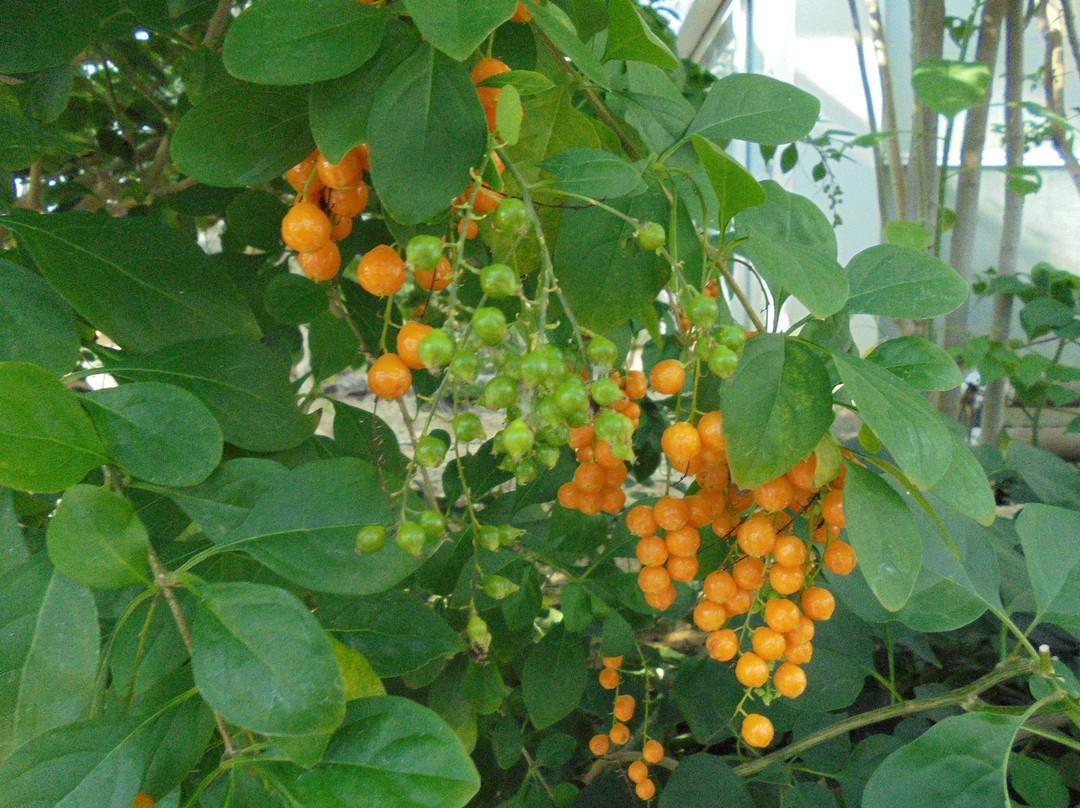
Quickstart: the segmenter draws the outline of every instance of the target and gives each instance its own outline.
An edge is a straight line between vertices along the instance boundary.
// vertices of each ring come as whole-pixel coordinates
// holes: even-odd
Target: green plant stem
[[[1025,725],[1020,732],[1022,732],[1044,738],[1080,752],[1080,741],[1068,737],[1063,735],[1045,730],[1035,727]]]
[[[760,758],[735,767],[735,773],[744,778],[760,772],[772,765],[795,757],[807,750],[833,738],[838,737],[856,729],[889,720],[944,707],[963,706],[971,702],[982,693],[1017,676],[1034,672],[1034,662],[1024,659],[1004,663],[993,671],[969,684],[944,694],[917,699],[856,715],[812,734],[801,740]]]
[[[757,314],[745,293],[736,281],[733,275],[722,257],[718,257],[715,263],[722,276],[723,276],[732,292],[736,297],[759,333],[766,333],[769,331]]]

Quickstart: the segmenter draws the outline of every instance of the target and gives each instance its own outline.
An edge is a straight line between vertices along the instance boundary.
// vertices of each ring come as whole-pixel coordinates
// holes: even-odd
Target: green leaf
[[[752,808],[753,804],[744,784],[731,767],[718,757],[703,752],[681,758],[661,792],[657,808],[684,808],[688,806],[704,806],[716,803],[720,794],[725,808]]]
[[[218,465],[222,452],[222,432],[212,414],[194,394],[173,385],[151,382],[126,384],[89,393],[84,400],[110,455],[122,469],[133,476],[154,484],[182,486],[193,485],[206,479]]]
[[[849,312],[873,314],[885,317],[923,319],[947,314],[963,304],[970,292],[968,286],[953,269],[939,259],[926,252],[892,244],[885,244],[868,248],[857,254],[846,267],[851,290],[847,305]]]
[[[860,415],[894,457],[898,466],[909,479],[922,489],[928,489],[944,477],[952,462],[954,447],[951,434],[937,414],[919,393],[898,379],[894,374],[872,362],[843,354],[833,353],[833,360],[848,393],[856,404]]]
[[[523,112],[520,96],[517,91],[511,84],[502,89],[497,104],[495,133],[511,147],[519,142],[523,117]]]
[[[672,697],[680,712],[687,722],[694,740],[703,745],[710,745],[724,737],[730,737],[730,722],[736,717],[736,710],[743,695],[742,686],[737,682],[732,667],[718,665],[706,656],[685,661],[680,667],[672,688]]]
[[[196,592],[199,599],[190,620],[193,648],[191,659],[196,684],[205,700],[228,721],[267,735],[299,736],[331,731],[341,723],[345,707],[344,685],[329,640],[311,613],[296,597],[276,587],[244,582],[200,585]]]
[[[314,146],[307,119],[307,89],[300,87],[283,88],[230,81],[204,98],[180,120],[171,142],[171,153],[176,166],[181,172],[210,185],[225,187],[249,186],[275,179],[311,152]]]
[[[226,209],[226,230],[223,237],[224,246],[227,251],[243,253],[248,246],[267,252],[278,253],[281,248],[281,221],[289,209],[278,196],[266,191],[245,188],[231,200]]]
[[[781,335],[757,335],[749,341],[721,402],[721,407],[732,479],[743,489],[753,489],[785,473],[812,452],[833,421],[832,399],[828,373],[822,363],[810,349]]]
[[[309,770],[278,768],[270,774],[293,798],[292,804],[313,808],[366,808],[377,805],[381,808],[463,808],[480,788],[480,777],[471,759],[452,729],[433,711],[411,700],[396,696],[378,696],[350,703],[344,724],[334,733],[322,761]]]
[[[1042,502],[1049,505],[1056,505],[1080,510],[1080,478],[1077,474],[1075,467],[1055,455],[1019,441],[1011,441],[1007,447],[1006,460],[1008,468],[1016,472]]]
[[[726,76],[712,85],[686,134],[695,133],[714,141],[736,139],[768,145],[776,145],[794,142],[806,136],[816,123],[820,109],[820,102],[812,95],[791,85],[764,75],[740,73]]]
[[[301,275],[284,272],[273,277],[266,285],[264,296],[264,304],[268,313],[283,324],[297,325],[311,322],[328,309],[329,301],[325,290],[317,283]]]
[[[584,209],[564,210],[559,230],[559,237],[553,258],[559,282],[581,326],[601,334],[628,320],[652,302],[668,280],[670,269],[665,261],[653,252],[642,250],[633,238],[634,226],[603,210],[590,206]],[[645,193],[614,201],[611,206],[638,220],[668,223],[670,210],[666,197],[654,188]]]
[[[19,523],[19,516],[16,512],[13,493],[10,489],[0,486],[0,575],[26,562],[30,556],[26,543],[22,528]]]
[[[153,217],[115,217],[74,212],[43,215],[16,210],[4,218],[5,226],[14,231],[51,286],[68,300],[81,315],[123,347],[148,352],[190,338],[232,334],[261,335],[253,315],[232,283],[195,244]]]
[[[213,541],[221,543],[241,524],[257,501],[287,472],[286,468],[275,461],[259,458],[235,458],[225,462],[204,482],[196,486],[164,491],[197,525]]]
[[[933,243],[934,233],[927,227],[923,221],[912,222],[901,220],[894,220],[887,223],[882,234],[886,243],[907,247],[918,250],[924,250]]]
[[[0,259],[0,362],[27,362],[38,364],[58,376],[74,368],[79,355],[79,337],[74,313],[71,308],[41,277],[7,260]]]
[[[119,357],[121,365],[110,370],[115,375],[135,381],[159,381],[180,387],[198,396],[214,415],[221,427],[225,440],[249,451],[278,451],[296,446],[310,435],[312,426],[298,409],[289,377],[290,369],[288,359],[265,345],[244,336],[226,336],[182,342],[153,353]]]
[[[1032,503],[1025,506],[1016,520],[1016,528],[1021,540],[1026,568],[1032,584],[1038,609],[1035,622],[1044,620],[1060,625],[1074,632],[1080,630],[1080,553],[1075,540],[1080,530],[1080,513],[1073,510]]]
[[[348,151],[366,141],[369,114],[378,90],[402,61],[418,47],[420,38],[415,29],[402,21],[392,20],[378,52],[358,69],[339,78],[313,85],[309,100],[309,114],[311,131],[321,152],[328,160],[339,162]]]
[[[945,718],[914,741],[889,755],[871,777],[863,794],[862,808],[894,808],[900,804],[908,808],[938,808],[946,804],[955,808],[983,808],[987,806],[1007,804],[1006,769],[1011,748],[1022,722],[1022,717],[983,712],[978,712]]]
[[[858,560],[858,567],[871,589],[885,608],[895,612],[905,604],[913,591],[923,558],[923,546],[909,507],[902,497],[877,474],[849,462],[847,480],[844,492],[844,502],[848,536]]]
[[[338,641],[333,635],[329,635],[329,640],[342,676],[346,701],[377,696],[386,695],[385,686],[364,655],[358,651]]]
[[[107,462],[105,449],[89,418],[79,405],[77,396],[41,367],[29,364],[2,362],[0,366],[0,483],[17,489],[50,493],[60,491],[82,479],[88,471]]]
[[[589,47],[582,42],[565,12],[553,3],[539,5],[531,0],[524,0],[524,4],[533,14],[535,23],[552,42],[560,52],[568,57],[582,74],[593,83],[606,89],[611,89],[611,80],[606,69]]]
[[[966,62],[934,58],[929,58],[918,62],[912,73],[912,84],[918,101],[938,113],[951,117],[983,100],[990,88],[992,76],[991,70],[983,62]]]
[[[522,693],[526,709],[533,724],[539,730],[555,723],[573,711],[580,703],[588,682],[585,654],[579,637],[564,630],[561,626],[557,626],[541,639],[531,652],[521,675]]]
[[[28,740],[54,728],[77,720],[90,703],[97,669],[100,639],[96,604],[90,590],[56,571],[40,555],[0,577],[0,636],[4,637],[4,652],[0,659],[0,761],[12,750]]]
[[[148,532],[138,517],[130,500],[115,491],[92,485],[76,485],[65,491],[54,516],[49,523],[46,536],[49,558],[58,569],[76,581],[95,588],[117,588],[132,584],[148,582],[147,568]]]
[[[333,598],[325,602],[318,612],[319,621],[341,642],[363,654],[377,674],[383,678],[395,677],[415,671],[436,660],[447,658],[465,650],[460,638],[433,609],[414,594],[398,591],[391,591],[376,595],[358,598]]]
[[[354,70],[373,56],[380,45],[389,16],[386,12],[355,0],[260,0],[245,10],[230,24],[224,40],[223,57],[225,67],[236,78],[261,84],[290,85],[306,84],[336,78]]]
[[[349,367],[362,361],[360,351],[361,343],[356,334],[345,319],[328,310],[313,319],[309,328],[309,348],[311,356],[311,369],[314,379],[321,381],[339,373]]]
[[[88,0],[84,2],[51,2],[47,0],[6,0],[0,7],[0,73],[11,74],[30,73],[67,63],[91,42],[97,32],[101,20],[115,12],[115,0]]]
[[[487,129],[483,111],[466,69],[424,44],[400,64],[378,90],[371,109],[368,130],[372,179],[385,210],[402,224],[418,224],[444,211],[469,183],[469,169],[479,165],[487,140]]]
[[[633,0],[610,0],[608,7],[609,21],[606,47],[603,60],[618,59],[650,63],[666,69],[676,69],[679,65],[678,60],[663,41],[652,31],[640,15],[637,3]]]
[[[996,517],[996,503],[994,494],[985,471],[966,442],[961,438],[950,432],[950,436],[953,446],[952,458],[948,469],[943,477],[929,490],[944,502],[970,518],[985,526],[992,524]]]
[[[1038,759],[1015,754],[1011,759],[1009,767],[1011,785],[1026,803],[1037,808],[1069,808],[1069,790],[1063,781],[1061,773],[1053,766]]]
[[[552,80],[542,73],[525,70],[512,70],[493,75],[483,81],[479,86],[486,86],[499,88],[511,84],[518,92],[523,97],[539,94],[553,88],[555,85]]]
[[[596,198],[606,199],[624,196],[644,187],[641,175],[641,170],[618,156],[602,150],[587,148],[574,148],[561,152],[537,165],[554,175],[556,184],[560,189]]]
[[[721,234],[725,232],[730,221],[736,214],[746,209],[763,205],[767,199],[765,190],[741,165],[713,143],[697,135],[691,135],[691,140],[718,200],[719,230]]]
[[[356,535],[361,527],[368,524],[391,524],[391,510],[374,466],[356,458],[342,457],[307,463],[282,476],[257,502],[243,522],[230,534],[226,543],[242,549],[286,579],[316,591],[360,595],[380,592],[398,583],[417,568],[418,561],[389,540],[381,551],[360,556],[355,552]]]
[[[405,0],[405,6],[426,41],[458,62],[465,60],[495,28],[509,20],[516,8],[516,0]]]
[[[916,336],[903,336],[881,342],[866,358],[888,369],[908,384],[920,390],[935,391],[951,390],[963,382],[963,377],[955,360],[943,349],[933,343]]]
[[[793,295],[808,308],[815,317],[823,319],[841,310],[849,295],[848,278],[836,259],[837,249],[834,230],[826,217],[814,203],[804,197],[789,193],[772,180],[760,184],[765,190],[766,204],[741,212],[736,224],[747,231],[749,239],[741,248],[752,260],[756,269],[764,276],[774,293],[782,289]]]

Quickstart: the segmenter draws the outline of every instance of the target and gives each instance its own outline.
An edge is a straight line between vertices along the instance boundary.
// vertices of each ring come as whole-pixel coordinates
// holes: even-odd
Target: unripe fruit
[[[434,329],[421,339],[417,347],[418,357],[425,367],[429,369],[435,369],[443,366],[450,361],[454,351],[453,340],[447,332],[441,329]]]
[[[515,294],[518,286],[518,274],[507,265],[495,263],[482,269],[480,275],[481,289],[486,296],[493,299],[501,299]]]
[[[503,445],[509,455],[516,460],[527,455],[534,445],[535,437],[531,429],[523,419],[519,418],[509,424],[503,431]]]
[[[419,519],[419,523],[425,534],[430,539],[434,539],[444,534],[446,530],[446,522],[443,516],[439,512],[431,510],[426,510],[421,513]]]
[[[415,449],[415,460],[420,465],[429,468],[439,467],[444,460],[449,447],[443,440],[434,435],[427,435],[418,442]]]
[[[715,336],[718,343],[725,346],[736,354],[741,354],[746,342],[746,337],[745,332],[742,328],[732,325],[723,325],[717,332]]]
[[[489,575],[483,581],[482,588],[487,595],[495,600],[502,600],[520,589],[519,585],[502,576],[496,575]]]
[[[473,330],[483,343],[490,345],[497,345],[506,337],[507,324],[502,311],[493,307],[480,307],[473,313],[472,320]]]
[[[423,271],[433,271],[443,256],[443,245],[441,239],[433,235],[420,234],[412,237],[407,244],[405,249],[407,263],[415,269]]]
[[[455,436],[459,442],[468,442],[481,439],[486,436],[481,422],[478,416],[474,413],[469,412],[460,414],[453,419],[452,425]]]
[[[666,242],[666,232],[663,226],[658,223],[648,222],[641,227],[636,233],[636,237],[639,244],[644,250],[654,251],[663,247]]]
[[[730,378],[734,373],[738,364],[738,356],[729,348],[723,344],[719,344],[711,351],[707,361],[708,368],[711,373],[723,379]]]
[[[480,527],[477,533],[477,538],[479,543],[482,548],[494,552],[498,550],[500,546],[499,533],[497,526],[485,525]]]
[[[716,299],[703,295],[697,295],[687,307],[686,312],[692,324],[701,329],[708,329],[715,323],[719,315],[719,305]]]
[[[451,374],[456,378],[465,381],[470,381],[476,378],[480,367],[480,361],[478,356],[474,352],[466,350],[460,350],[454,354],[449,366]]]
[[[606,369],[614,367],[618,359],[618,349],[614,342],[602,336],[598,336],[589,341],[586,346],[586,354],[590,362],[600,368]]]
[[[384,547],[386,539],[386,528],[380,525],[366,525],[359,530],[356,542],[356,552],[360,554],[377,552]]]
[[[554,390],[554,395],[558,406],[563,415],[568,416],[577,413],[583,413],[587,411],[589,406],[589,395],[584,383],[580,379],[572,377],[559,383]]]
[[[399,548],[417,558],[421,558],[423,550],[427,537],[422,528],[416,521],[405,521],[400,524],[395,535],[395,541]]]
[[[590,391],[592,399],[600,406],[608,406],[624,398],[624,394],[615,381],[609,378],[602,378],[593,382],[590,386]]]
[[[594,429],[597,438],[613,445],[621,440],[629,439],[633,432],[633,424],[631,420],[620,413],[605,409],[596,418]]]
[[[485,386],[483,394],[483,403],[486,408],[493,411],[508,408],[517,402],[518,396],[518,386],[516,380],[507,376],[499,374],[491,378]]]
[[[522,200],[511,198],[505,198],[499,204],[494,213],[494,223],[496,228],[501,231],[516,234],[524,233],[528,229],[530,221],[527,207]]]

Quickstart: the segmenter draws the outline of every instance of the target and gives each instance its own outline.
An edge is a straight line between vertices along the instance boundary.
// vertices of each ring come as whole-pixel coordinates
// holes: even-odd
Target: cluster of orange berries
[[[326,281],[335,277],[341,268],[341,255],[336,243],[350,235],[354,218],[367,209],[369,190],[363,179],[364,171],[370,171],[367,146],[361,145],[349,151],[339,163],[332,163],[317,150],[286,172],[286,179],[297,192],[296,202],[282,219],[281,234],[286,245],[296,251],[298,263],[306,276],[317,281]]]
[[[692,617],[697,628],[707,632],[706,651],[715,659],[724,663],[737,657],[736,678],[749,689],[764,688],[771,679],[774,692],[793,699],[804,691],[808,680],[801,666],[812,659],[814,622],[830,619],[836,604],[830,591],[813,583],[822,566],[839,575],[849,574],[857,564],[853,549],[838,536],[846,524],[843,508],[845,470],[842,466],[823,497],[815,479],[818,455],[814,453],[781,476],[751,491],[742,491],[730,483],[720,412],[709,412],[696,425],[677,423],[666,430],[661,443],[674,468],[695,478],[699,491],[686,497],[664,496],[652,506],[636,505],[627,515],[628,530],[639,539],[636,554],[642,566],[637,580],[650,605],[663,611],[675,601],[674,581],[688,582],[697,577],[700,530],[709,524],[719,540],[728,544],[726,563],[706,576]],[[772,725],[766,717],[750,713],[743,722],[742,737],[751,746],[766,746],[772,741]],[[799,514],[809,511],[809,544],[789,530]],[[748,614],[739,631],[724,627],[729,618]],[[750,615],[759,616],[765,624],[751,629]],[[801,592],[798,605],[788,597]],[[739,653],[748,639],[752,649]]]
[[[573,448],[579,465],[572,480],[559,487],[557,498],[562,506],[591,516],[599,513],[618,514],[625,505],[626,495],[622,487],[628,475],[627,464],[613,453],[612,444],[596,437],[594,425],[589,423],[580,427],[570,428],[569,448]],[[645,397],[647,390],[646,380],[642,371],[629,371],[625,377],[617,372],[611,376],[625,396],[606,406],[628,418],[635,429],[640,425],[641,408],[635,401]]]
[[[590,752],[598,756],[606,755],[613,744],[617,746],[625,745],[631,737],[627,723],[633,719],[636,709],[636,700],[630,694],[620,694],[615,697],[613,708],[613,723],[609,733],[593,735],[589,743]],[[656,794],[656,785],[649,775],[649,764],[658,764],[664,757],[664,747],[655,739],[647,739],[643,745],[640,759],[632,761],[628,766],[627,775],[635,785],[635,792],[640,799],[649,800]],[[599,675],[599,682],[604,689],[617,690],[621,682],[619,670],[622,666],[623,657],[602,657],[603,668]]]

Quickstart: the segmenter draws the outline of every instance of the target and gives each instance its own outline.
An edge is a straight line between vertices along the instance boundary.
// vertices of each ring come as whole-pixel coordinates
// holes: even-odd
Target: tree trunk
[[[1024,77],[1023,56],[1024,10],[1022,0],[1007,0],[1006,21],[1006,114],[1005,133],[1007,170],[1022,166],[1024,146],[1024,135],[1021,103]],[[1012,189],[1006,172],[1004,209],[997,272],[1003,276],[1015,274],[1022,223],[1023,196]],[[1006,379],[998,379],[987,387],[983,405],[981,442],[985,444],[998,444],[1003,421],[1006,393]],[[1012,295],[999,293],[994,299],[993,315],[989,335],[991,339],[1004,341],[1008,339],[1011,324],[1013,304]]]
[[[902,218],[907,212],[907,190],[904,166],[900,148],[894,90],[882,18],[877,0],[866,0],[866,4],[870,29],[874,44],[880,79],[882,94],[882,124],[885,130],[895,133],[886,140],[885,161],[892,187],[893,197],[893,214]]]
[[[1047,107],[1063,119],[1067,117],[1064,93],[1065,87],[1065,67],[1064,44],[1067,32],[1066,19],[1067,0],[1046,0],[1040,11],[1040,25],[1046,44],[1043,79]],[[1050,127],[1052,142],[1079,193],[1080,191],[1080,163],[1073,153],[1071,141],[1064,127],[1052,121]]]
[[[925,107],[916,98],[913,113],[911,154],[908,173],[908,195],[906,217],[909,221],[923,220],[932,227],[937,215],[938,131],[938,114]],[[943,0],[911,0],[912,48],[913,68],[926,58],[941,58],[943,54],[945,16]]]
[[[868,126],[870,133],[876,135],[878,131],[877,117],[874,106],[867,64],[864,49],[864,39],[856,0],[847,0],[853,28],[853,33],[861,81],[867,113]],[[886,172],[880,143],[875,141],[872,147],[879,216],[879,228],[882,233],[889,219],[889,208],[886,189]]]

